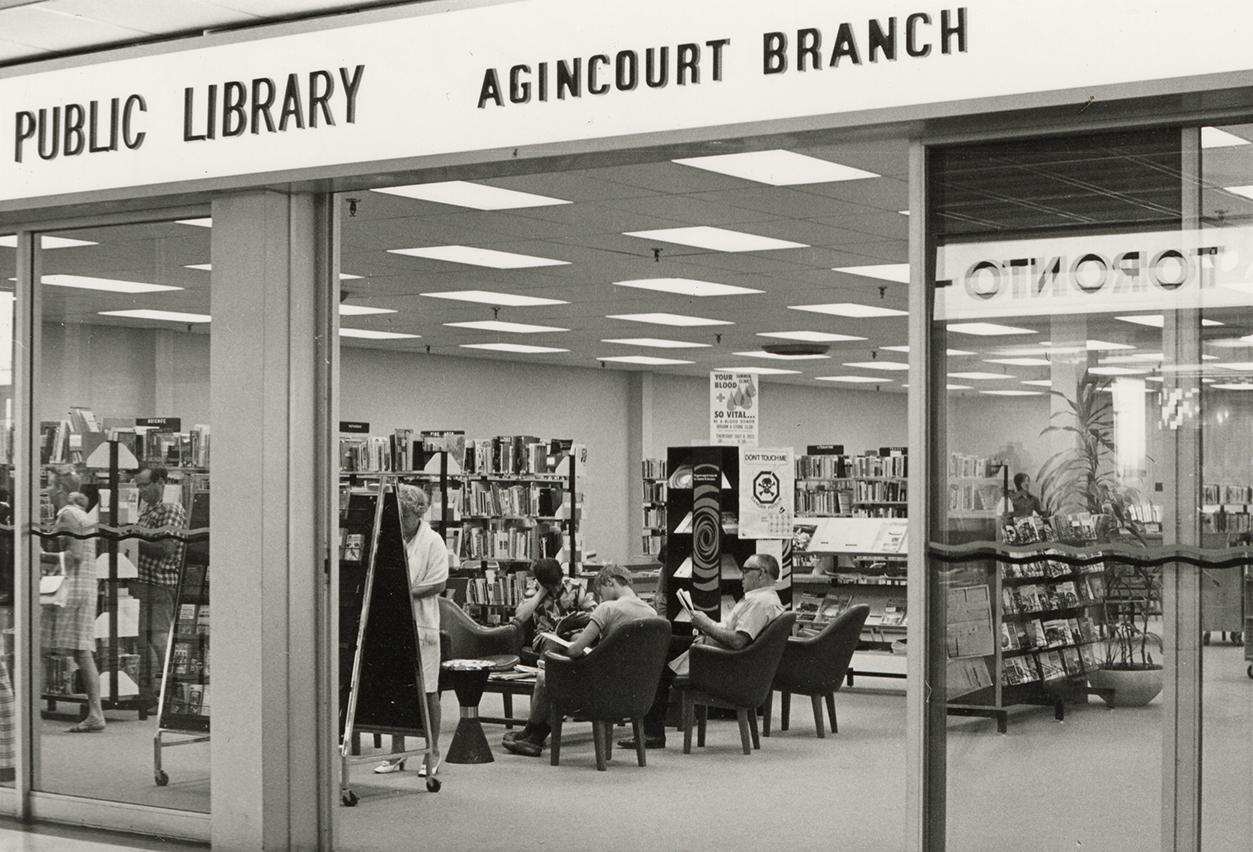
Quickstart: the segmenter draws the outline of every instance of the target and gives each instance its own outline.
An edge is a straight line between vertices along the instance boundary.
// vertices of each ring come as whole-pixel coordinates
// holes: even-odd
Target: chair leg
[[[838,733],[838,728],[835,704],[835,699],[834,692],[830,692],[825,696],[825,700],[831,728],[832,733]]]
[[[612,760],[613,750],[613,736],[615,723],[612,721],[603,721],[600,723],[605,747],[605,757],[607,761]]]
[[[550,765],[555,766],[559,765],[563,719],[562,713],[554,707],[550,714],[550,735],[551,739],[550,754]]]
[[[743,750],[746,755],[751,755],[752,751],[752,737],[749,726],[748,715],[749,711],[741,708],[736,711],[741,738]]]
[[[593,720],[592,725],[595,753],[596,767],[598,771],[605,771],[606,767],[603,729],[601,723]]]
[[[825,721],[823,717],[822,698],[820,695],[812,695],[811,700],[812,707],[815,723],[817,736],[820,738],[825,738]]]
[[[768,692],[767,697],[762,709],[762,735],[766,737],[770,737],[771,718],[773,705],[774,689]]]
[[[791,693],[784,690],[781,694],[781,703],[780,730],[785,731],[789,730],[790,716]]]
[[[756,708],[749,708],[747,712],[753,748],[760,749],[760,739],[758,731],[758,725],[756,715]]]
[[[633,734],[636,746],[637,762],[640,767],[646,766],[646,753],[643,724],[642,718],[635,718],[631,720]]]
[[[503,694],[504,715],[507,719],[512,720],[513,716],[513,695],[507,692]],[[506,729],[512,729],[514,725],[512,721],[506,721]]]
[[[695,705],[695,711],[697,720],[698,734],[697,743],[698,747],[704,747],[706,743],[707,715],[708,711],[707,705]]]
[[[691,754],[692,729],[694,709],[690,694],[685,689],[681,695],[681,719],[684,735],[683,754]]]

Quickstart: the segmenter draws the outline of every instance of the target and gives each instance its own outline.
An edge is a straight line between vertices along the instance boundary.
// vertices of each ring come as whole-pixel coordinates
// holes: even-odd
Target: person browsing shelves
[[[579,657],[596,642],[609,636],[625,625],[641,619],[656,618],[655,610],[634,593],[632,576],[629,570],[619,565],[608,564],[601,568],[594,581],[594,586],[600,602],[591,613],[589,622],[568,647],[554,650],[571,657]],[[527,756],[539,756],[550,732],[548,717],[549,709],[545,673],[542,669],[537,675],[536,684],[532,696],[528,721],[522,731],[507,733],[503,740],[503,747],[512,753]]]
[[[185,546],[181,539],[164,538],[156,541],[138,540],[138,578],[130,583],[130,594],[139,600],[139,622],[140,692],[150,705],[155,705],[159,691],[158,682],[174,610],[175,596],[182,570]],[[169,477],[166,467],[154,464],[141,467],[132,481],[138,490],[141,509],[136,526],[146,533],[165,533],[184,530],[187,523],[187,514],[182,504],[164,501],[164,493]]]
[[[1011,518],[1022,518],[1037,515],[1044,517],[1048,516],[1039,498],[1030,491],[1031,480],[1028,474],[1021,472],[1016,474],[1013,481],[1015,489],[1009,496]]]

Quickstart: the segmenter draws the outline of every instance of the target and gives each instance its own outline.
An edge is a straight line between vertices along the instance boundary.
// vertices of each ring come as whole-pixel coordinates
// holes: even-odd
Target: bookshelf
[[[947,518],[952,519],[982,520],[995,522],[1004,511],[1005,499],[1010,490],[1008,465],[999,458],[956,453],[949,455],[948,476],[948,495]]]
[[[666,542],[666,459],[647,458],[642,460],[641,482],[642,486],[642,522],[641,526],[642,554],[646,556],[655,557],[659,555]]]

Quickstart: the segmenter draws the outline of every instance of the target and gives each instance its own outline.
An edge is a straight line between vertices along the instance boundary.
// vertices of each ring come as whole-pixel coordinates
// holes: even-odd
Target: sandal
[[[104,723],[89,723],[84,720],[64,730],[67,733],[91,733],[104,731],[106,726]]]

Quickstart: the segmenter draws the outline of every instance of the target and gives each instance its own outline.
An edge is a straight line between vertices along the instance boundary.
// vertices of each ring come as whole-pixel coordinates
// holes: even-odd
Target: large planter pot
[[[1163,690],[1163,670],[1159,667],[1140,669],[1100,669],[1089,674],[1088,681],[1092,688],[1102,690],[1099,695],[1110,707],[1142,707],[1152,701]]]

